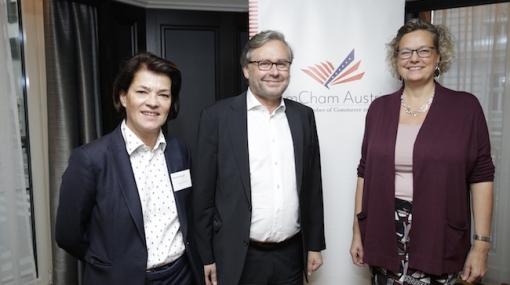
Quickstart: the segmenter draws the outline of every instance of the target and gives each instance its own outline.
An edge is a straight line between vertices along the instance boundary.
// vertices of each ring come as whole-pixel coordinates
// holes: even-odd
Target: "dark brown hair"
[[[113,100],[114,106],[118,113],[125,119],[126,113],[125,107],[120,103],[120,95],[122,92],[127,93],[136,73],[142,70],[147,70],[155,73],[167,75],[171,81],[171,105],[167,120],[171,120],[176,118],[178,114],[180,105],[179,96],[182,80],[181,73],[178,67],[172,62],[154,55],[152,53],[145,51],[141,51],[124,61],[121,66],[121,69],[115,80],[113,90]]]

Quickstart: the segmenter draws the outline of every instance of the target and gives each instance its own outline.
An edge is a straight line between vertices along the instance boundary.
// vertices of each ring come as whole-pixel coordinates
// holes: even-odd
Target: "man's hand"
[[[307,270],[307,274],[309,277],[312,273],[312,272],[317,270],[323,263],[321,252],[309,251],[308,253]]]
[[[205,265],[204,266],[205,284],[208,285],[217,285],[217,284],[216,266],[214,262],[213,264]]]

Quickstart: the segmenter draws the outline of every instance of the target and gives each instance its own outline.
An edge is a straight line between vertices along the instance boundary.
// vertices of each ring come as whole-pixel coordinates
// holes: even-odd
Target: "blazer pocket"
[[[112,264],[112,262],[108,259],[102,256],[97,254],[90,250],[88,250],[85,256],[85,261],[91,265],[96,266],[106,266],[110,267]]]
[[[218,232],[220,229],[222,225],[222,223],[215,215],[213,222],[213,227],[215,232]]]
[[[313,151],[315,145],[314,143],[310,143],[304,146],[303,147],[303,153],[304,155],[308,155],[311,151]]]

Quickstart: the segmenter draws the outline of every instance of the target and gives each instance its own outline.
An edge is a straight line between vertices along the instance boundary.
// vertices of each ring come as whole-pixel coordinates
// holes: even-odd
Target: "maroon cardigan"
[[[413,187],[412,230],[410,234],[409,257],[409,267],[417,270],[436,275],[461,271],[471,245],[470,237],[471,217],[469,184],[494,180],[494,167],[491,156],[491,150],[487,125],[482,109],[476,97],[469,93],[450,90],[436,83],[434,100],[416,139],[413,156]],[[358,167],[358,176],[364,178],[362,209],[358,216],[364,250],[363,262],[398,272],[401,264],[398,253],[395,235],[394,201],[395,195],[395,147],[402,88],[395,93],[380,97],[373,101],[366,116],[366,123],[360,163]]]

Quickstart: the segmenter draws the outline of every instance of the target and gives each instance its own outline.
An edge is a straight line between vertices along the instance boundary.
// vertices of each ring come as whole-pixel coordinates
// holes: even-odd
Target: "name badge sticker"
[[[179,191],[188,188],[192,186],[190,172],[190,170],[188,169],[173,173],[170,175],[172,182],[174,191]]]

